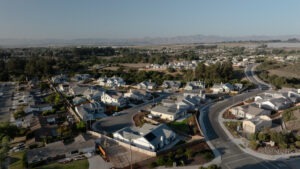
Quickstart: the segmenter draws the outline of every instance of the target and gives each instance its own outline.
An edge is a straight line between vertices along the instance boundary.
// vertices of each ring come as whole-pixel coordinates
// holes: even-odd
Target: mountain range
[[[232,37],[209,35],[192,35],[190,36],[163,37],[157,37],[153,38],[147,37],[143,38],[121,39],[111,39],[99,38],[65,39],[0,39],[0,47],[37,47],[60,46],[77,46],[81,45],[104,46],[123,46],[144,45],[149,45],[172,44],[178,44],[201,43],[210,43],[225,42],[248,41],[284,41],[288,42],[295,43],[299,42],[300,35],[271,36],[246,36]]]

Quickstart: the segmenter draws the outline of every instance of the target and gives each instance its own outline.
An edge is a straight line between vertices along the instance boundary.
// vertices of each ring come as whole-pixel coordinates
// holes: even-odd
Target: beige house
[[[243,131],[247,133],[253,133],[258,132],[265,128],[271,128],[272,124],[272,119],[269,117],[265,115],[261,115],[263,116],[258,116],[249,120],[244,120],[243,123]]]
[[[251,119],[261,115],[267,115],[267,116],[271,115],[271,111],[269,110],[262,109],[253,105],[249,104],[247,105],[245,105],[234,107],[228,110],[233,114],[233,115],[239,118],[242,118]]]
[[[158,117],[162,119],[167,120],[173,121],[179,118],[180,117],[184,116],[186,114],[186,110],[180,109],[176,109],[178,108],[174,106],[168,107],[160,105],[157,106],[151,109],[151,113],[154,117]]]

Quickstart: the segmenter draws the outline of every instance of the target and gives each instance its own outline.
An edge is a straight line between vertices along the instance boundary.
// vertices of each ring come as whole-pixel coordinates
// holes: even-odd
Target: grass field
[[[299,75],[300,69],[300,62],[292,64],[289,64],[285,66],[280,67],[280,68],[268,70],[268,71],[271,75],[275,75],[273,74],[280,76],[290,78],[300,78],[300,73]]]
[[[14,153],[10,155],[10,160],[11,164],[9,166],[10,169],[21,169],[25,168],[23,166],[22,160],[24,152],[16,152],[18,153]]]
[[[75,161],[65,164],[53,163],[54,164],[45,165],[40,167],[34,168],[37,169],[88,169],[89,165],[88,160],[86,159],[83,160]]]

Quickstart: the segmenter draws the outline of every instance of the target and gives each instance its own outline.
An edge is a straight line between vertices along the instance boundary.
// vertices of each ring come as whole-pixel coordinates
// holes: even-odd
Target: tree
[[[56,93],[54,101],[54,104],[57,105],[61,102],[61,96],[57,93]]]
[[[86,129],[86,123],[82,121],[81,121],[77,123],[76,124],[77,131],[78,130],[82,132],[84,132]]]
[[[205,73],[206,75],[206,65],[202,62],[198,64],[195,70],[195,78],[198,80],[202,80],[206,78]]]

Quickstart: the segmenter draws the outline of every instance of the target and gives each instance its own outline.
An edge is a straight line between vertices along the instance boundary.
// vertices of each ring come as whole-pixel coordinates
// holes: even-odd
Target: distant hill
[[[293,39],[288,39],[287,42],[298,43],[300,42],[300,40],[296,38],[291,38]]]
[[[148,45],[171,44],[177,44],[200,43],[208,43],[225,42],[248,41],[263,41],[278,42],[282,41],[291,42],[296,43],[294,42],[299,42],[300,35],[276,36],[252,36],[230,37],[223,36],[203,35],[192,35],[190,36],[163,37],[152,38],[146,37],[147,38],[124,39],[106,39],[102,38],[88,39],[73,39],[69,40],[61,39],[6,39],[0,39],[0,46],[5,47],[33,47],[56,46],[69,46],[88,45],[111,46],[121,46],[142,45]]]

